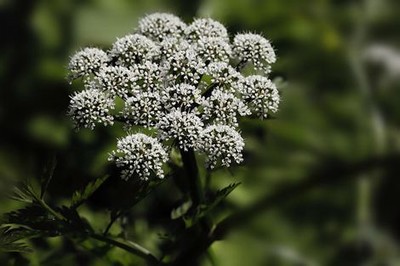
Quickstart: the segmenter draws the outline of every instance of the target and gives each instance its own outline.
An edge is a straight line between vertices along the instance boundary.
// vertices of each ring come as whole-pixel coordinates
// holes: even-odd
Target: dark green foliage
[[[108,178],[109,176],[107,175],[102,177],[101,177],[94,180],[88,183],[83,189],[79,191],[75,191],[72,197],[71,202],[71,206],[72,208],[76,208],[79,206],[91,196]]]
[[[32,249],[23,242],[22,241],[30,238],[38,234],[35,231],[29,230],[22,228],[13,228],[10,226],[2,226],[0,229],[0,251],[5,252],[21,252],[23,253],[32,251]]]

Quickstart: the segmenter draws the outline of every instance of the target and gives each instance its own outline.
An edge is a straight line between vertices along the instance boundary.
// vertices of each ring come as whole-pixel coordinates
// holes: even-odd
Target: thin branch
[[[42,184],[41,188],[40,199],[43,199],[50,183],[53,177],[53,176],[57,162],[56,156],[54,155],[51,160],[49,169],[46,167],[43,173],[41,178]],[[43,181],[44,178],[44,183]],[[46,176],[47,174],[47,178]]]
[[[112,238],[104,235],[98,234],[91,234],[90,237],[94,239],[120,248],[138,256],[147,261],[149,264],[154,265],[158,265],[161,263],[160,262],[150,251],[143,247],[138,244],[131,241],[127,241],[120,239]]]
[[[116,213],[115,214],[111,213],[111,217],[110,220],[103,233],[103,235],[107,235],[112,226],[115,222],[123,213],[124,212],[120,211]]]

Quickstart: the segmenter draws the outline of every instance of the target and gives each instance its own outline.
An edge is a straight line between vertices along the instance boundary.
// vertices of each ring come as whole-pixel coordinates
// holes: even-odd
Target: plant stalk
[[[199,176],[198,168],[197,163],[194,152],[195,151],[191,148],[187,150],[180,149],[181,157],[182,155],[182,160],[186,174],[187,174],[189,182],[189,189],[192,202],[194,206],[198,206],[203,200],[203,193]]]
[[[138,244],[131,241],[126,241],[119,239],[115,239],[104,235],[98,234],[91,234],[90,237],[94,239],[120,248],[138,256],[144,259],[149,263],[152,265],[159,265],[160,261],[148,250]]]

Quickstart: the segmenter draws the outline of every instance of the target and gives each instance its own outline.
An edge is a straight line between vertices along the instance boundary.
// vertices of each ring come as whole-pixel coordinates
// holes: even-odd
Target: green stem
[[[181,157],[182,155],[182,160],[189,182],[189,188],[193,205],[196,206],[200,204],[203,200],[203,193],[199,176],[198,168],[197,163],[194,152],[195,151],[191,148],[187,150],[180,149]]]
[[[156,265],[160,264],[160,261],[148,250],[138,244],[131,241],[125,241],[121,239],[116,239],[106,236],[99,234],[91,234],[90,237],[94,239],[120,248],[127,251],[132,254],[134,254],[144,259],[152,265]]]
[[[42,199],[38,197],[35,193],[31,193],[36,203],[37,203],[43,208],[49,212],[51,214],[57,219],[63,221],[67,220],[64,216],[59,213],[52,208]]]
[[[110,237],[103,235],[94,233],[89,235],[89,237],[108,244],[118,247],[138,256],[144,259],[153,265],[159,265],[160,263],[158,259],[149,251],[143,247],[138,244],[131,241],[125,241],[118,239],[114,239]],[[65,217],[56,211],[52,208],[45,202],[39,198],[34,194],[35,201],[40,205],[57,219],[64,221],[69,221]]]
[[[111,216],[110,221],[107,226],[103,233],[103,235],[107,235],[112,226],[119,217],[124,213],[121,212],[119,212],[115,214],[111,214]]]

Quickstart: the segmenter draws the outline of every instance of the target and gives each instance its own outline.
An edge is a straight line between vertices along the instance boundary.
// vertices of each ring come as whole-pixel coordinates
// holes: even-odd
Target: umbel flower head
[[[94,129],[96,124],[111,125],[113,124],[113,116],[108,112],[114,109],[114,100],[107,94],[98,89],[94,88],[91,83],[88,89],[80,92],[75,93],[71,98],[68,113],[72,118],[74,122],[76,128],[86,127],[87,128]]]
[[[75,79],[81,77],[87,77],[99,71],[99,69],[107,63],[109,59],[107,53],[97,48],[85,48],[76,53],[71,57],[70,62],[68,66],[70,73],[70,79]]]
[[[173,139],[177,141],[177,145],[184,150],[188,150],[188,148],[194,148],[199,143],[198,141],[199,137],[204,125],[200,118],[193,113],[188,113],[175,110],[160,119],[159,123],[156,125],[159,130],[159,135],[160,139],[165,140]]]
[[[274,51],[269,41],[260,35],[251,33],[244,34],[238,34],[234,37],[233,44],[233,51],[235,56],[242,62],[251,62],[257,70],[262,70],[266,73],[270,73],[270,65],[276,62],[276,56]]]
[[[185,29],[185,34],[188,40],[193,41],[199,40],[202,37],[213,37],[220,38],[226,41],[229,41],[228,33],[227,30],[221,23],[210,18],[198,18],[200,19],[196,19]]]
[[[128,67],[135,65],[133,64],[141,63],[145,61],[154,59],[159,56],[160,51],[158,46],[154,42],[148,38],[142,35],[138,34],[131,34],[117,40],[113,45],[109,53],[111,58],[116,60],[116,64]]]
[[[210,168],[214,168],[219,161],[222,165],[228,167],[233,163],[231,162],[241,163],[243,160],[242,152],[245,144],[242,137],[236,130],[231,127],[224,125],[211,125],[204,129],[201,134],[201,149],[208,157],[207,163]]]
[[[193,104],[199,103],[201,98],[201,90],[195,86],[184,83],[166,87],[161,93],[162,101],[164,104],[164,108],[168,110],[176,109],[189,110]]]
[[[155,41],[161,41],[166,38],[173,37],[178,38],[182,36],[187,26],[180,18],[168,13],[153,13],[153,14],[146,16],[140,20],[139,19],[138,32]]]
[[[225,62],[214,62],[209,64],[205,72],[205,73],[211,77],[211,82],[219,85],[217,86],[223,87],[227,91],[234,93],[240,92],[242,90],[242,86],[244,78],[239,72],[235,70],[232,66]]]
[[[155,126],[159,118],[162,114],[161,110],[160,95],[156,92],[143,92],[138,94],[127,99],[125,103],[125,107],[122,113],[127,120],[126,121],[127,124],[139,125],[143,126],[147,128]]]
[[[237,115],[244,116],[251,114],[248,108],[241,99],[238,98],[233,94],[229,92],[225,92],[219,89],[217,89],[212,92],[211,96],[203,100],[201,105],[203,109],[202,117],[206,120],[210,120],[217,124],[234,126],[234,127],[238,126]]]
[[[109,159],[110,161],[114,161],[121,170],[121,177],[125,180],[136,177],[143,180],[147,180],[153,176],[157,178],[163,178],[164,174],[162,166],[168,159],[167,153],[157,139],[141,133],[138,133],[129,135],[117,141],[117,149],[110,154]]]
[[[278,111],[280,100],[279,92],[276,87],[276,86],[272,81],[265,77],[257,75],[253,75],[246,78],[244,84],[243,98],[247,101],[251,111],[256,115],[261,118],[267,118],[270,113],[274,113]]]
[[[117,148],[109,158],[121,169],[122,179],[137,178],[144,180],[153,177],[163,177],[162,165],[170,158],[166,151],[180,150],[182,155],[194,152],[204,155],[210,168],[219,165],[227,167],[243,161],[244,142],[239,130],[241,117],[251,115],[262,119],[269,118],[270,114],[277,112],[280,100],[278,89],[268,77],[272,65],[276,60],[275,52],[269,41],[261,35],[250,33],[238,33],[231,39],[223,24],[210,18],[196,18],[192,23],[186,24],[179,18],[171,14],[163,13],[154,13],[139,20],[138,27],[126,36],[119,38],[105,51],[95,48],[86,48],[73,55],[69,64],[69,79],[84,78],[85,90],[72,95],[68,112],[77,128],[85,127],[92,129],[98,124],[109,125],[116,124],[131,133],[118,141]],[[150,137],[143,133],[131,134],[134,130],[145,128],[144,132],[152,132],[157,138]]]
[[[95,80],[99,85],[100,88],[105,91],[110,93],[110,95],[114,96],[118,96],[124,99],[131,95],[134,88],[133,85],[133,74],[131,70],[125,67],[121,66],[106,66],[101,68]]]
[[[194,47],[197,53],[206,63],[218,61],[219,62],[228,62],[232,52],[231,48],[227,41],[219,37],[200,37],[195,46]]]

